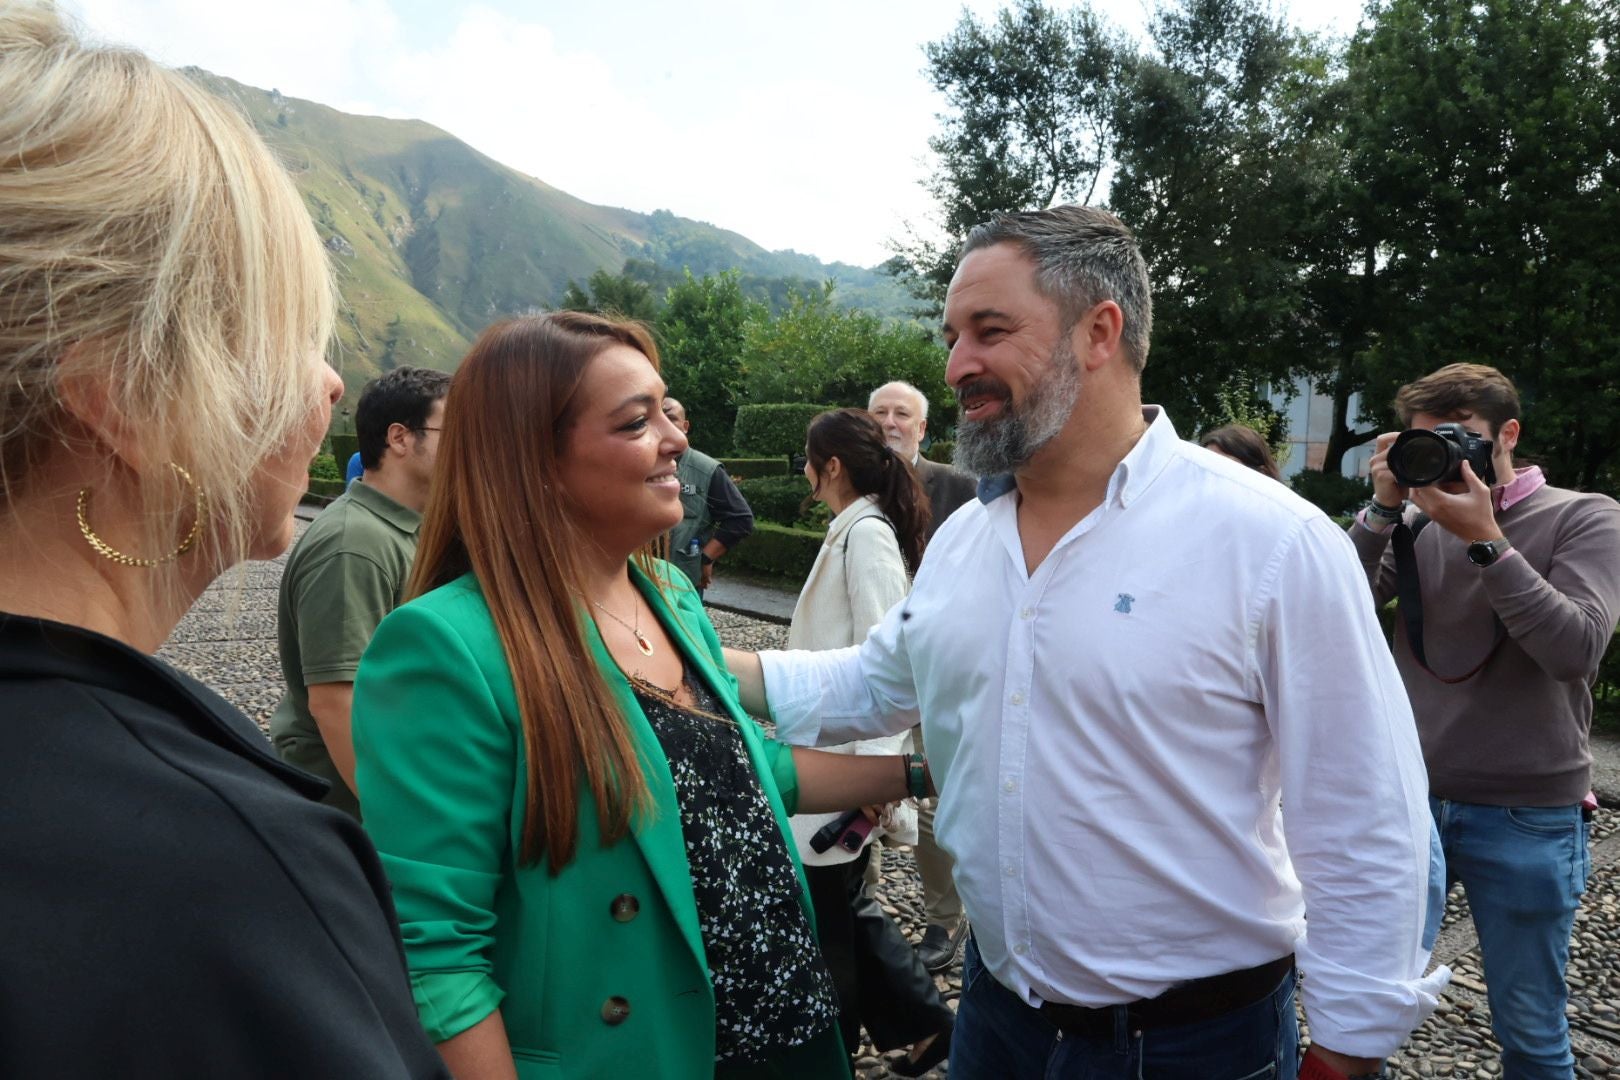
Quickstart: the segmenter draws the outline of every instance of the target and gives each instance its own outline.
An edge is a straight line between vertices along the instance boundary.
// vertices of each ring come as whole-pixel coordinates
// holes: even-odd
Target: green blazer
[[[527,788],[524,743],[510,670],[479,583],[468,575],[400,607],[383,620],[362,660],[354,690],[353,731],[364,820],[391,880],[420,1018],[432,1039],[443,1042],[501,1008],[520,1078],[713,1078],[715,1010],[673,783],[661,746],[589,617],[585,624],[592,656],[630,723],[651,792],[653,809],[633,823],[633,837],[603,847],[590,791],[581,792],[578,854],[564,870],[517,865]],[[737,704],[736,682],[723,665],[721,646],[694,590],[665,564],[673,607],[634,565],[631,575],[667,631],[737,723],[790,853],[794,851],[788,820],[797,804],[797,776],[789,747],[768,740]],[[834,1031],[790,1052],[762,1077],[847,1078],[849,1061]]]

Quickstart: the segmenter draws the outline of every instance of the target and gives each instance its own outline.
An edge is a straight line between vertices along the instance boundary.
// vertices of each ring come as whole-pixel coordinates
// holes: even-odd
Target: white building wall
[[[1307,380],[1298,380],[1294,385],[1294,393],[1291,399],[1285,401],[1285,395],[1274,391],[1268,394],[1268,401],[1287,418],[1288,452],[1280,467],[1286,480],[1307,468],[1320,469],[1324,459],[1332,421],[1332,399],[1317,392]],[[1369,442],[1351,450],[1344,456],[1341,471],[1347,476],[1364,478],[1368,476],[1370,459],[1373,453],[1373,443]],[[1359,410],[1359,395],[1352,395],[1347,412],[1353,421]]]

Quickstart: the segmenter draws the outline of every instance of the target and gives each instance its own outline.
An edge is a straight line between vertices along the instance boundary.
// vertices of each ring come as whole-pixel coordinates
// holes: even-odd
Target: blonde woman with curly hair
[[[384,874],[358,825],[316,802],[325,785],[280,763],[254,725],[214,693],[151,656],[210,581],[237,562],[278,556],[292,538],[292,511],[342,385],[325,361],[335,296],[319,238],[291,181],[238,113],[191,81],[130,51],[85,46],[48,5],[0,1],[0,712],[7,746],[0,767],[0,1075],[67,1077],[440,1077],[447,1073],[416,1021]]]

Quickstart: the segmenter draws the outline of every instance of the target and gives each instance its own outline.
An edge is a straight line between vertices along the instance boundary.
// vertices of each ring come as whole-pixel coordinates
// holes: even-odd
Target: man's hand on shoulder
[[[1499,539],[1501,532],[1495,521],[1491,490],[1473,471],[1469,463],[1464,462],[1461,468],[1466,490],[1459,493],[1446,492],[1435,486],[1413,489],[1410,500],[1436,524],[1466,542]]]

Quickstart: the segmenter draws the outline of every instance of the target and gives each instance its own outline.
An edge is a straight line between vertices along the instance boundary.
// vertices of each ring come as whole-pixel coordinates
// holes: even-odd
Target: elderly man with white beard
[[[874,737],[922,722],[939,803],[935,824],[972,926],[951,1060],[952,1077],[1209,1079],[1370,1077],[1433,1008],[1450,972],[1425,973],[1431,914],[1428,788],[1409,703],[1377,623],[1357,558],[1341,528],[1282,486],[1179,438],[1162,409],[1141,404],[1140,375],[1148,355],[1152,308],[1146,268],[1131,232],[1111,214],[1081,206],[998,216],[970,233],[945,303],[946,375],[961,404],[955,464],[979,476],[979,497],[938,530],[910,595],[858,646],[830,652],[728,653],[750,707],[775,718],[779,738],[811,746]],[[1315,1044],[1301,1062],[1293,1003],[1299,987]]]

